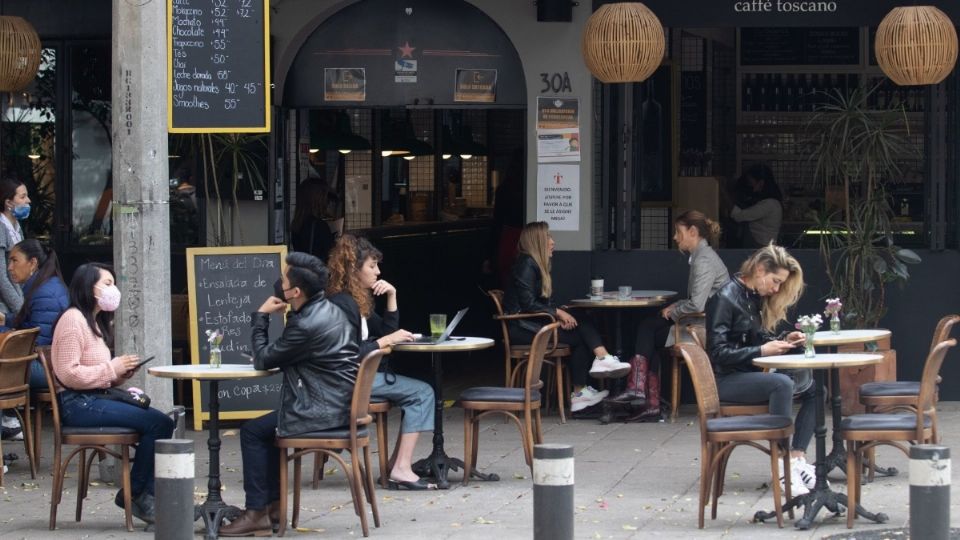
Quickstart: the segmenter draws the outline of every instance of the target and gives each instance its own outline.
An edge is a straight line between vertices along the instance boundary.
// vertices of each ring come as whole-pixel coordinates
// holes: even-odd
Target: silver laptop
[[[465,315],[469,308],[464,308],[459,310],[444,330],[440,336],[435,338],[431,336],[423,336],[407,343],[426,344],[435,344],[448,340],[456,327]]]

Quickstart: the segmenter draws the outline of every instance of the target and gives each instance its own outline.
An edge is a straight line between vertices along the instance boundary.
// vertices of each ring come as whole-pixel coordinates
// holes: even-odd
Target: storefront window
[[[53,48],[44,48],[41,54],[41,62],[36,79],[22,91],[5,94],[2,112],[2,175],[21,179],[27,186],[32,205],[31,216],[21,224],[28,235],[47,240],[53,228],[55,202],[56,158],[55,152],[56,114],[55,98],[56,86],[57,50]]]
[[[112,195],[111,89],[110,75],[111,53],[109,44],[84,45],[72,45],[69,50],[71,56],[70,77],[72,120],[71,131],[72,201],[70,222],[73,242],[82,245],[109,245],[112,235],[111,205]]]

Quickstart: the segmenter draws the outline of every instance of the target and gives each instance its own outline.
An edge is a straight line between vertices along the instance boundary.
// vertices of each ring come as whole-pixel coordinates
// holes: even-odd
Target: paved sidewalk
[[[717,521],[707,520],[704,530],[696,529],[696,511],[699,476],[699,433],[693,408],[687,407],[678,423],[601,425],[592,420],[572,420],[561,426],[556,416],[546,416],[544,424],[546,442],[574,444],[576,452],[576,538],[750,538],[817,539],[846,532],[844,518],[821,517],[810,531],[798,531],[790,524],[779,530],[774,521],[757,525],[749,522],[755,511],[771,509],[771,492],[767,486],[768,457],[748,447],[736,450],[728,468],[726,493],[720,500]],[[471,482],[467,488],[456,482],[449,491],[414,492],[377,490],[383,527],[371,530],[371,538],[410,539],[507,539],[532,538],[532,486],[514,425],[492,419],[483,425],[479,446],[479,469],[500,475],[500,482]],[[37,480],[31,480],[21,445],[4,441],[3,451],[20,453],[22,459],[13,463],[0,492],[0,539],[83,538],[152,538],[153,533],[127,533],[122,526],[122,511],[112,503],[116,488],[98,482],[90,488],[81,523],[73,522],[77,474],[72,470],[59,511],[58,530],[47,530],[50,496],[51,432],[46,432],[43,443],[45,450]],[[359,520],[353,512],[344,476],[330,464],[320,490],[305,488],[300,531],[287,531],[293,537],[309,535],[324,538],[361,538]],[[902,474],[863,486],[863,504],[873,512],[881,511],[891,516],[888,524],[878,525],[858,520],[855,531],[880,530],[907,527],[909,486],[906,474],[908,459],[894,449],[879,450],[880,463],[897,467]],[[243,506],[239,440],[236,427],[224,430],[222,456],[225,500]],[[940,423],[945,445],[957,448],[960,441],[960,403],[941,403]],[[462,414],[456,408],[445,410],[447,452],[456,456],[462,455]],[[187,432],[197,443],[197,469],[196,493],[199,498],[206,490],[206,449],[204,433]],[[953,497],[951,525],[960,526],[959,498]],[[422,438],[416,455],[427,455],[430,444],[429,437]],[[844,490],[843,473],[836,472],[831,478],[834,487]],[[390,421],[391,436],[397,433],[398,417],[395,412]],[[953,467],[953,484],[960,484],[960,467]],[[305,477],[313,469],[305,464]]]

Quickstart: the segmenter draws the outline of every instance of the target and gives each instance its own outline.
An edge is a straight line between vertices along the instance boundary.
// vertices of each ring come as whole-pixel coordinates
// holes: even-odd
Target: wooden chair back
[[[508,327],[508,320],[504,318],[503,301],[504,291],[497,289],[490,289],[484,293],[490,298],[494,305],[494,317],[500,323],[503,339],[505,353],[509,358],[510,352],[510,341]]]
[[[351,419],[350,424],[351,438],[355,440],[357,435],[358,426],[367,425],[373,420],[369,413],[370,399],[374,379],[379,367],[383,354],[382,350],[377,349],[371,352],[361,361],[351,402]]]
[[[48,387],[51,392],[55,392],[55,378],[51,361],[51,347],[40,347],[38,350],[38,356],[44,371]],[[52,420],[54,432],[54,443],[55,447],[61,446],[61,420],[58,401],[55,395],[50,402]]]
[[[915,440],[919,441],[923,441],[924,413],[933,407],[936,394],[936,382],[946,354],[948,350],[957,344],[957,340],[952,338],[943,341],[936,345],[929,354],[924,366],[921,380],[917,411],[917,425],[918,435]]]
[[[698,413],[700,418],[701,432],[705,435],[706,425],[706,420],[718,416],[720,412],[720,401],[712,366],[703,348],[696,344],[682,343],[678,345],[691,376],[698,404]]]
[[[943,317],[939,320],[934,332],[929,350],[929,351],[933,351],[936,346],[949,338],[953,327],[960,319],[960,315],[955,314],[951,314]]]
[[[692,338],[694,343],[698,346],[705,352],[707,347],[706,330],[705,326],[701,325],[687,325],[686,328],[687,332]]]
[[[19,394],[25,392],[29,389],[29,365],[37,356],[34,350],[35,339],[39,333],[39,328],[32,328],[23,330],[16,330],[4,333],[4,338],[0,346],[0,396],[11,394]]]
[[[547,349],[548,342],[553,336],[554,340],[559,325],[558,321],[550,324],[543,326],[534,337],[531,345],[525,378],[524,391],[525,404],[531,403],[532,391],[540,389],[543,385],[541,378],[541,373],[544,359]]]

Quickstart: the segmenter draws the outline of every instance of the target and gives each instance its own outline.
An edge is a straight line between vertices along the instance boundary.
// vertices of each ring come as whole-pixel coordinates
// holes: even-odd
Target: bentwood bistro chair
[[[908,445],[934,442],[933,420],[928,411],[935,409],[936,382],[947,351],[958,343],[955,339],[947,339],[936,345],[930,352],[924,366],[915,411],[903,414],[866,413],[848,416],[841,421],[842,435],[847,447],[847,484],[848,507],[852,508],[859,503],[863,460],[876,446],[887,445],[895,447],[909,455]],[[847,527],[851,529],[857,512],[847,512]]]
[[[693,380],[697,400],[701,438],[701,472],[698,511],[698,528],[704,528],[704,508],[712,497],[711,519],[716,519],[718,499],[722,492],[726,460],[736,447],[746,445],[759,449],[770,456],[770,471],[775,510],[779,527],[783,527],[782,501],[779,480],[780,475],[779,464],[782,460],[783,470],[789,470],[789,453],[782,449],[789,448],[789,438],[794,432],[792,418],[768,414],[738,416],[724,416],[721,410],[717,388],[710,362],[704,350],[695,344],[681,343],[679,348]],[[784,476],[787,499],[791,496],[790,474]]]
[[[297,435],[293,437],[277,437],[276,444],[280,449],[280,527],[277,535],[283,536],[286,530],[287,516],[288,465],[290,461],[294,461],[293,498],[293,512],[291,524],[296,529],[299,521],[301,482],[301,463],[303,455],[321,453],[339,463],[347,478],[356,514],[360,517],[363,537],[369,536],[364,495],[371,506],[375,527],[381,527],[371,467],[369,431],[367,427],[372,421],[369,411],[370,399],[373,382],[383,354],[380,349],[370,353],[361,361],[351,401],[349,425],[343,427]],[[340,454],[344,450],[349,451],[351,463],[347,464]]]
[[[54,437],[54,471],[50,507],[49,530],[55,530],[58,505],[62,499],[66,471],[73,458],[79,455],[78,465],[79,469],[75,521],[80,522],[83,502],[87,495],[90,471],[94,457],[101,453],[106,453],[121,461],[121,479],[126,527],[129,532],[133,532],[130,471],[130,448],[139,442],[139,434],[133,428],[115,427],[69,427],[61,425],[58,401],[54,398],[50,402],[53,419]],[[45,350],[41,350],[39,354],[45,373],[49,388],[54,389],[54,377],[50,358]],[[66,459],[61,461],[62,448],[65,444],[77,447],[68,454]],[[119,446],[119,451],[112,449]]]
[[[23,442],[30,466],[31,478],[36,478],[37,464],[34,448],[35,442],[30,422],[29,406],[30,402],[29,373],[31,363],[37,356],[33,349],[39,328],[17,330],[0,334],[0,395],[0,409],[9,409],[14,411],[22,426]],[[3,470],[0,466],[0,486],[3,486]],[[3,449],[2,442],[0,442],[0,456]]]

